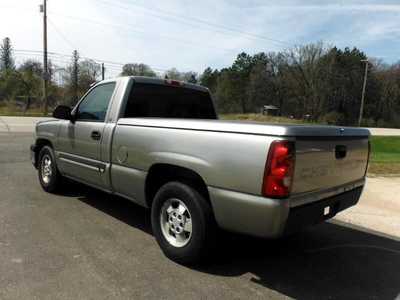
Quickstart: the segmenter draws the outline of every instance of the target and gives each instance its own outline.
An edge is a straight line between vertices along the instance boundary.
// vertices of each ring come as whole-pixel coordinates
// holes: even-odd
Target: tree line
[[[201,77],[201,83],[209,88],[215,96],[218,110],[225,113],[258,113],[263,105],[273,105],[277,107],[279,115],[301,119],[306,117],[313,121],[341,125],[356,125],[358,120],[365,69],[365,64],[368,63],[368,73],[365,98],[364,117],[362,122],[363,126],[400,127],[400,63],[388,65],[379,60],[371,59],[366,63],[366,54],[356,48],[351,48],[340,49],[336,47],[325,47],[321,42],[297,47],[281,52],[269,52],[252,55],[244,53],[239,54],[231,66],[220,70],[206,69]]]
[[[158,73],[144,63],[131,63],[123,65],[121,76],[131,75],[168,78],[207,86],[214,97],[219,113],[259,113],[264,105],[275,105],[278,109],[278,115],[297,119],[306,118],[312,121],[340,125],[356,125],[358,121],[365,67],[367,62],[368,74],[366,88],[364,114],[362,122],[363,126],[400,127],[400,63],[386,64],[377,59],[370,59],[366,62],[367,56],[358,48],[346,48],[342,49],[332,46],[326,46],[322,43],[314,43],[276,52],[263,52],[251,55],[244,52],[237,55],[231,66],[220,69],[206,68],[201,75],[194,72],[181,72],[174,68]],[[42,88],[43,66],[38,60],[28,59],[16,66],[10,39],[5,37],[0,46],[0,106],[14,102],[28,110],[32,106],[40,106],[42,102]],[[48,98],[51,106],[61,103],[72,105],[87,91],[91,84],[101,79],[101,66],[93,60],[80,57],[78,52],[74,50],[70,63],[61,69],[50,61],[48,70],[49,86]],[[54,78],[57,72],[61,75],[61,83]]]

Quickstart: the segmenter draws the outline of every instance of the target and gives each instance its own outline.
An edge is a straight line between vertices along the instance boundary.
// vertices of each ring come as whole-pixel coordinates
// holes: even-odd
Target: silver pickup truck
[[[121,77],[114,80],[103,81],[92,87],[73,109],[65,106],[56,107],[53,116],[57,119],[38,123],[36,127],[35,142],[31,147],[32,162],[38,170],[40,184],[45,191],[53,192],[62,187],[65,177],[126,198],[151,209],[152,230],[158,243],[167,257],[182,263],[190,263],[205,257],[215,243],[218,228],[230,231],[266,238],[276,238],[327,219],[358,202],[364,185],[369,156],[369,131],[365,129],[315,126],[269,124],[218,120],[209,90],[200,86],[176,81],[138,77]]]

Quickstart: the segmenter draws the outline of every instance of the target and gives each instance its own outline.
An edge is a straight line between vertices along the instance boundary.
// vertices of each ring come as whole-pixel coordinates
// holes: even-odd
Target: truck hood
[[[189,130],[212,131],[246,134],[264,135],[273,136],[313,137],[348,136],[348,137],[355,136],[359,137],[364,136],[366,137],[370,135],[369,130],[364,128],[344,127],[333,126],[311,125],[278,124],[242,121],[212,120],[171,119],[157,118],[122,118],[117,123],[121,125],[153,127],[162,127],[167,128]]]

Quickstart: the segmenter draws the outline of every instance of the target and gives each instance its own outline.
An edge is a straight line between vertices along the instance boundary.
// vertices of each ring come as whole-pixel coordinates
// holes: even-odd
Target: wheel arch
[[[168,182],[175,181],[179,181],[187,184],[196,189],[206,200],[211,206],[210,198],[206,183],[204,179],[194,170],[176,165],[162,163],[158,163],[151,166],[146,177],[145,186],[145,199],[147,207],[151,207],[154,197],[157,192],[161,186]]]

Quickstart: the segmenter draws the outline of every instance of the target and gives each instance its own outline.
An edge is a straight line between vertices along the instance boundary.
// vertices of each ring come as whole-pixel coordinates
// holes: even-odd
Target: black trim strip
[[[368,140],[369,138],[369,136],[362,135],[356,136],[343,136],[339,135],[337,136],[296,136],[296,140],[303,141],[311,141],[309,140],[316,141],[333,141],[354,140]]]
[[[72,154],[63,152],[58,152],[58,157],[61,159],[66,160],[73,163],[76,163],[83,166],[87,166],[92,168],[96,168],[100,171],[106,169],[107,164],[103,162],[92,159],[87,158]]]

